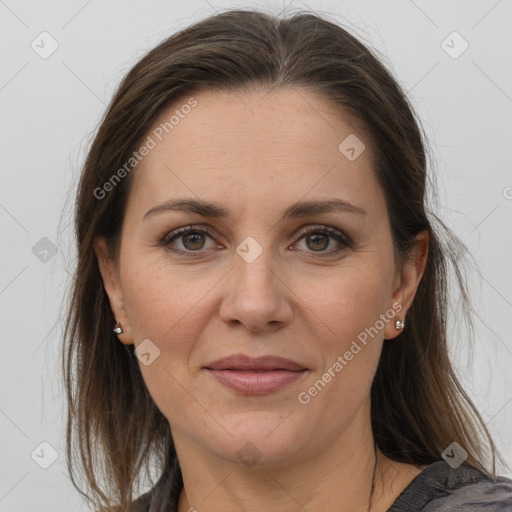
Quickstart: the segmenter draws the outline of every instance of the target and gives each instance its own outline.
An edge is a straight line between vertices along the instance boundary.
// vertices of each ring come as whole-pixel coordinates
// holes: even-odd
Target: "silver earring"
[[[113,331],[116,334],[122,334],[124,332],[122,328],[120,323],[117,320],[114,328]]]
[[[404,321],[401,321],[399,318],[397,321],[396,319],[395,326],[396,330],[400,330],[404,328]]]

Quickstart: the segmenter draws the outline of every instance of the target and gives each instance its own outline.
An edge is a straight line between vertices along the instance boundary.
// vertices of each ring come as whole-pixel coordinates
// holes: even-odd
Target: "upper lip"
[[[270,356],[252,357],[242,354],[234,355],[219,359],[206,365],[204,368],[216,370],[233,370],[258,371],[285,370],[294,371],[307,370],[304,366],[294,361],[276,356]]]

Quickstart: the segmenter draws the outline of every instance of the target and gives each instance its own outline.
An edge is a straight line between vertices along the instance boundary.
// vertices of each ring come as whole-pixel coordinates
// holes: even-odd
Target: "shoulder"
[[[404,512],[412,510],[424,512],[472,511],[487,512],[512,512],[512,480],[501,476],[492,479],[484,473],[471,466],[464,464],[455,469],[442,460],[428,466],[407,486],[387,512]]]

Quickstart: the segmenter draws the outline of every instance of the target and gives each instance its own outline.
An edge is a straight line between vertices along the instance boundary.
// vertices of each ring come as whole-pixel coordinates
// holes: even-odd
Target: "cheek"
[[[123,289],[127,314],[136,346],[148,339],[158,348],[154,351],[158,355],[150,365],[145,365],[139,360],[139,366],[149,391],[156,403],[170,417],[181,414],[189,406],[194,406],[194,400],[184,389],[191,389],[191,356],[212,315],[211,295],[219,279],[211,273],[198,276],[196,271],[193,276],[191,271],[173,268],[162,268],[157,265],[148,263],[137,268],[126,265],[126,276],[123,282]],[[174,404],[180,404],[181,410],[174,410]]]
[[[153,340],[158,345],[164,347],[171,344],[173,349],[179,351],[190,344],[190,340],[194,338],[194,334],[201,331],[207,319],[204,309],[207,299],[207,294],[215,285],[215,280],[210,276],[200,276],[179,268],[161,268],[157,265],[148,264],[137,270],[127,273],[127,278],[123,284],[124,297],[128,316],[136,344],[146,338]]]
[[[138,362],[144,381],[154,402],[167,418],[181,418],[180,423],[187,425],[191,417],[197,419],[200,415],[194,393],[190,393],[191,385],[189,367],[189,359],[208,319],[208,314],[204,309],[206,304],[205,289],[199,279],[195,281],[176,277],[179,273],[158,271],[148,272],[140,271],[130,273],[130,279],[126,279],[124,287],[126,308],[136,347],[147,339],[151,340],[151,362],[146,365],[140,359]],[[191,424],[190,428],[198,427]]]
[[[296,407],[310,418],[321,418],[325,426],[325,438],[334,438],[340,429],[348,428],[369,396],[382,347],[384,325],[380,315],[385,313],[388,301],[386,284],[376,279],[368,280],[360,277],[340,278],[330,284],[328,296],[324,295],[315,311],[322,320],[322,335],[317,336],[316,350],[321,353],[322,365],[318,367],[300,390],[301,394],[295,397]]]
[[[381,318],[389,304],[390,290],[388,281],[383,279],[383,273],[378,270],[358,269],[352,267],[344,269],[335,277],[324,283],[324,287],[317,287],[314,293],[310,293],[306,303],[310,308],[315,310],[325,326],[325,349],[333,348],[337,351],[349,349],[352,341],[358,339],[364,342],[366,332],[368,339],[379,338],[380,334],[384,327]]]
[[[321,297],[316,292],[311,295],[313,301],[306,303],[322,321],[321,335],[317,336],[317,348],[321,353],[322,364],[307,383],[322,390],[317,396],[324,395],[317,402],[331,402],[348,410],[358,407],[362,398],[369,390],[378,363],[383,341],[383,334],[386,322],[392,321],[385,316],[387,306],[389,302],[388,283],[382,280],[382,274],[377,271],[357,272],[353,267],[344,275],[338,275],[336,279],[332,279]]]

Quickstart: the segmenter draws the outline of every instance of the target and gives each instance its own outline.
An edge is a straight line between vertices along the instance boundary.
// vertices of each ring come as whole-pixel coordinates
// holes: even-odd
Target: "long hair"
[[[434,463],[452,442],[457,442],[468,454],[467,463],[494,477],[497,451],[485,423],[461,385],[449,357],[448,323],[451,264],[461,297],[464,321],[471,335],[473,314],[463,267],[464,245],[427,206],[427,139],[407,96],[375,53],[338,24],[324,16],[305,11],[282,17],[251,10],[228,10],[205,19],[172,35],[142,57],[121,81],[103,117],[87,155],[78,185],[74,223],[77,251],[77,262],[67,308],[62,363],[67,401],[67,462],[73,485],[100,510],[127,509],[133,497],[135,483],[156,459],[159,473],[170,472],[176,493],[183,483],[168,422],[150,396],[131,348],[119,342],[112,330],[114,321],[92,246],[97,234],[107,238],[110,257],[117,261],[124,211],[136,166],[105,191],[104,184],[131,159],[163,109],[202,90],[246,91],[254,87],[269,91],[291,86],[316,93],[362,128],[371,144],[372,168],[384,192],[396,255],[404,262],[420,230],[429,231],[428,261],[400,337],[385,342],[371,389],[371,417],[373,433],[379,449],[392,460],[419,465]],[[81,488],[77,477],[84,479],[85,491]]]

